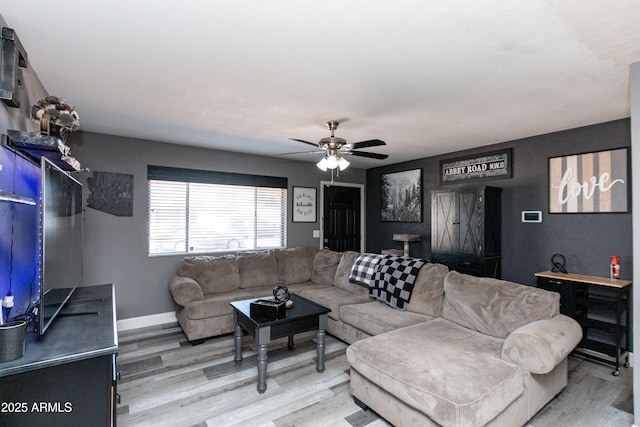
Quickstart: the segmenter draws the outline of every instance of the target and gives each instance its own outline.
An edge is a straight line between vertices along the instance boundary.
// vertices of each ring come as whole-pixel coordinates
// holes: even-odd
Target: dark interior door
[[[361,230],[361,222],[360,224],[361,213],[360,188],[339,186],[325,185],[323,190],[324,194],[323,225],[323,247],[335,251],[345,251],[350,250],[360,252]]]

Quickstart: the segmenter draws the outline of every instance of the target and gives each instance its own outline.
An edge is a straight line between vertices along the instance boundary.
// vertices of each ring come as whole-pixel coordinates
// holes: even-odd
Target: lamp
[[[403,234],[393,234],[393,240],[396,241],[400,241],[404,242],[404,251],[403,256],[408,257],[409,255],[409,242],[415,241],[419,241],[422,239],[421,238],[420,234],[409,234],[405,233]]]
[[[341,171],[347,168],[351,163],[344,158],[340,156],[336,153],[331,152],[321,159],[316,165],[320,170],[325,171],[329,169],[333,170],[337,168]]]
[[[338,160],[337,155],[335,155],[329,154],[331,155],[327,155],[326,160],[327,160],[326,167],[329,169],[336,169],[338,166]]]
[[[326,172],[328,168],[327,165],[328,162],[326,157],[325,155],[316,165],[317,167],[324,172]]]
[[[339,157],[338,160],[338,167],[341,171],[347,168],[350,164],[349,160],[348,162],[344,157]]]

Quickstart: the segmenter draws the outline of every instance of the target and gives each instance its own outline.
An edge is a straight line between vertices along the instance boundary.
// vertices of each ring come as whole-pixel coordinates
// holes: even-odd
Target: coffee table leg
[[[258,376],[258,382],[257,389],[259,393],[264,393],[267,387],[266,384],[267,358],[268,358],[267,351],[268,345],[264,344],[258,346],[257,362]]]
[[[234,362],[238,364],[243,360],[242,352],[242,341],[243,333],[242,329],[240,325],[236,319],[234,336],[235,350]],[[233,317],[236,317],[235,312]]]
[[[267,388],[266,381],[267,363],[268,353],[267,355],[268,345],[270,341],[270,327],[265,327],[257,329],[255,336],[257,348],[257,359],[258,381],[257,389],[260,394],[264,393]]]
[[[287,346],[289,350],[292,350],[294,347],[294,342],[293,335],[289,335],[288,338],[288,342]]]
[[[325,369],[324,361],[325,345],[325,332],[327,324],[327,315],[321,315],[319,318],[319,327],[317,333],[317,364],[316,368],[317,372],[323,372]]]

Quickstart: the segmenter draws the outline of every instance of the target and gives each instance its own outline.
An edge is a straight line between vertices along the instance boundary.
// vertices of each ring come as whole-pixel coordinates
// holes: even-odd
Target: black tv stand
[[[56,316],[59,317],[71,317],[76,316],[95,315],[100,315],[100,311],[93,311],[89,312],[76,312],[60,313]]]
[[[117,380],[116,355],[118,348],[115,306],[115,286],[103,285],[77,288],[68,302],[92,302],[65,308],[43,335],[27,334],[25,355],[18,359],[0,363],[0,401],[16,403],[14,412],[0,413],[0,426],[9,425],[13,427],[90,425],[95,426],[114,426],[116,422]],[[55,411],[37,411],[41,402],[53,406]],[[72,316],[88,315],[79,321]]]
[[[72,298],[65,305],[69,306],[72,305],[81,304],[96,303],[100,303],[105,301],[105,299],[103,298],[97,298],[80,300],[76,300]]]

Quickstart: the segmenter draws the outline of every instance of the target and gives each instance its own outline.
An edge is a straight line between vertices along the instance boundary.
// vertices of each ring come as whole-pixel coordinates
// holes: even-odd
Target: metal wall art
[[[102,172],[93,172],[93,177],[88,178],[87,180],[90,193],[87,200],[87,206],[116,216],[133,216],[133,175],[129,174]]]

